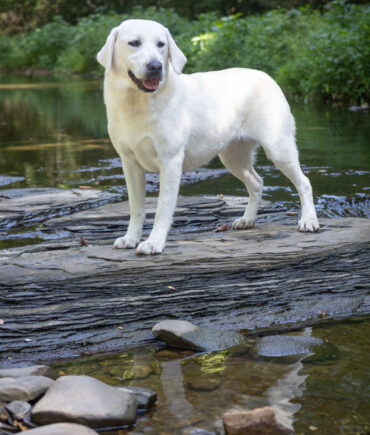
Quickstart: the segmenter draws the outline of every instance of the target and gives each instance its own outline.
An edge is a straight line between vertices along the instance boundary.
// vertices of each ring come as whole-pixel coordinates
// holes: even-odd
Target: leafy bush
[[[286,11],[272,11],[260,16],[241,17],[236,15],[221,18],[214,12],[201,15],[194,21],[186,20],[170,9],[135,7],[129,17],[157,20],[170,29],[178,44],[189,59],[184,72],[212,70],[238,66],[263,70],[275,78],[285,91],[308,98],[318,96],[328,101],[339,101],[362,104],[370,93],[370,34],[370,5],[355,6],[342,0],[335,0],[322,12],[308,7]],[[73,26],[57,16],[53,21],[22,36],[0,35],[0,68],[7,69],[47,69],[69,73],[80,73],[92,75],[103,75],[103,70],[96,61],[96,53],[102,47],[110,30],[129,16],[113,12],[105,13],[100,12],[81,19]]]
[[[287,11],[273,11],[260,16],[254,16],[246,18],[228,17],[215,22],[212,30],[192,39],[196,49],[192,54],[190,69],[202,71],[237,66],[263,70],[273,76],[286,91],[308,98],[318,96],[330,102],[339,101],[360,104],[366,101],[370,94],[370,6],[349,5],[342,1],[336,1],[331,4],[324,13],[307,8]]]
[[[280,69],[276,78],[286,87],[304,96],[319,95],[330,101],[346,101],[352,103],[361,103],[366,101],[370,94],[370,6],[360,7],[339,2],[334,2],[325,14],[320,16],[316,13],[314,17],[314,23],[306,33],[306,37],[298,42],[294,50],[294,55]]]

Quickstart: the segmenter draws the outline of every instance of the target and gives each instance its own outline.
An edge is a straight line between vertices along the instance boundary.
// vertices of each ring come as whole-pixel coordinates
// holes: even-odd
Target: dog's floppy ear
[[[114,45],[115,44],[119,29],[120,28],[117,27],[113,28],[108,36],[105,44],[98,53],[97,56],[97,60],[106,70],[106,74],[110,71],[112,64],[113,61]]]
[[[168,50],[169,59],[176,74],[180,75],[185,64],[186,64],[187,60],[186,56],[183,53],[178,47],[175,42],[167,28],[167,33],[169,52]]]

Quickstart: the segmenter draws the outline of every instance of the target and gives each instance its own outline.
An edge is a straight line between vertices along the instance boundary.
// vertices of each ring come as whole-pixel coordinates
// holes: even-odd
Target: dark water
[[[120,162],[107,137],[105,110],[102,99],[102,87],[100,82],[71,79],[67,82],[39,81],[22,79],[22,83],[9,83],[17,80],[0,77],[0,189],[36,187],[74,187],[81,184],[120,189],[123,183]],[[292,109],[297,121],[298,132],[297,136],[301,161],[305,171],[311,180],[317,200],[334,195],[345,196],[362,196],[369,192],[370,156],[369,142],[370,132],[369,113],[353,113],[344,108],[316,107],[293,103]],[[296,201],[297,195],[291,185],[268,161],[260,150],[257,167],[265,182],[264,198],[285,201]],[[246,191],[241,183],[227,173],[217,178],[213,178],[182,187],[181,194],[242,194]]]
[[[158,402],[152,410],[137,422],[136,431],[151,434],[183,434],[182,430],[191,427],[214,431],[224,412],[232,408],[250,409],[263,406],[273,406],[278,419],[287,426],[291,426],[296,434],[318,433],[327,435],[346,434],[366,434],[370,430],[369,405],[369,390],[370,374],[368,366],[368,353],[370,349],[370,318],[361,318],[294,332],[321,338],[325,343],[314,354],[302,359],[298,357],[280,358],[257,358],[249,352],[234,352],[230,350],[199,354],[189,351],[174,351],[160,346],[143,348],[115,355],[86,357],[69,362],[62,362],[54,365],[58,374],[88,374],[112,385],[131,385],[151,388],[158,393]],[[127,434],[122,429],[119,434]]]
[[[234,354],[229,351],[198,355],[185,351],[177,352],[159,347],[144,348],[122,354],[85,358],[55,365],[60,373],[91,374],[113,385],[134,385],[150,387],[159,393],[159,402],[154,410],[138,422],[138,431],[147,428],[147,434],[176,434],[187,426],[211,429],[225,410],[236,406],[247,408],[272,404],[279,410],[282,419],[293,425],[297,434],[366,434],[369,430],[369,377],[368,360],[370,329],[369,317],[313,328],[312,335],[327,340],[335,346],[336,351],[316,355],[303,360],[290,361],[259,359],[248,354]],[[0,197],[9,195],[9,189],[52,188],[72,188],[82,185],[106,189],[125,197],[124,181],[119,160],[107,137],[101,83],[71,79],[56,82],[51,79],[4,78],[0,79]],[[312,182],[317,207],[320,216],[369,216],[370,126],[369,113],[353,113],[344,108],[316,107],[293,104],[292,109],[297,121],[297,136],[302,166]],[[219,168],[217,161],[209,167],[213,170],[187,174],[181,189],[181,195],[226,194],[243,195],[246,191],[240,182]],[[292,186],[269,162],[260,151],[256,168],[263,177],[265,184],[264,198],[298,208],[298,197]],[[43,241],[45,236],[40,230],[38,222],[27,227],[8,230],[0,228],[1,248]],[[148,178],[148,192],[154,192],[158,186],[155,178]]]

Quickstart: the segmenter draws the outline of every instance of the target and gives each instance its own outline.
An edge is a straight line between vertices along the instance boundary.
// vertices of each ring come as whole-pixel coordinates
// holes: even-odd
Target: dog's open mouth
[[[161,80],[157,79],[140,80],[131,72],[133,71],[129,70],[128,73],[129,76],[132,80],[138,87],[141,90],[145,92],[153,92],[159,88],[160,81]]]

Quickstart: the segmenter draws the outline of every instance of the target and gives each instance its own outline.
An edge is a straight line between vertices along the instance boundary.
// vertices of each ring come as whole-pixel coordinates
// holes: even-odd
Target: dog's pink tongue
[[[156,90],[159,86],[159,80],[154,79],[152,80],[144,80],[143,83],[144,87],[149,90]]]

